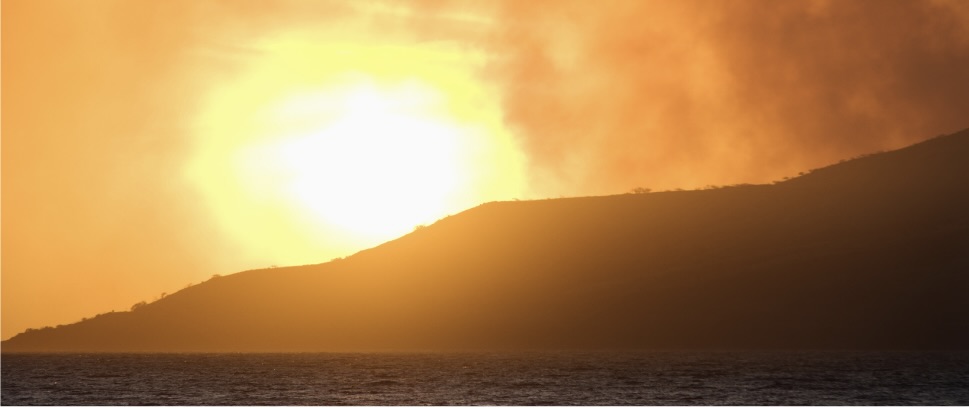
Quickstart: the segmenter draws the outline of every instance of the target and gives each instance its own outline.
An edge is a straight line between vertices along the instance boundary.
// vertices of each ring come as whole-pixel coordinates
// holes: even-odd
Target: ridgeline
[[[845,161],[773,185],[745,185],[703,190],[513,202],[490,202],[341,260],[315,265],[247,271],[209,280],[128,312],[108,313],[73,324],[22,333],[2,343],[2,352],[79,351],[96,352],[361,351],[380,350],[672,348],[969,349],[969,172],[969,129],[901,149]]]

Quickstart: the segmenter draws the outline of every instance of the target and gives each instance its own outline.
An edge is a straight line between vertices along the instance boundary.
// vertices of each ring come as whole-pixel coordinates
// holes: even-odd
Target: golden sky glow
[[[2,172],[2,339],[29,328],[67,323],[170,293],[213,275],[269,266],[324,262],[372,246],[486,201],[624,193],[637,186],[659,190],[739,183],[764,183],[861,154],[898,147],[966,127],[969,108],[969,8],[966,1],[707,1],[398,1],[290,0],[255,2],[230,0],[3,0],[2,15]]]
[[[249,250],[277,263],[317,263],[321,254],[345,254],[401,236],[414,228],[490,200],[509,200],[525,193],[524,156],[503,123],[497,94],[485,87],[478,75],[485,56],[453,46],[320,42],[286,34],[254,45],[259,55],[238,77],[223,82],[207,97],[197,119],[194,153],[186,174],[195,183],[224,230],[244,242]]]

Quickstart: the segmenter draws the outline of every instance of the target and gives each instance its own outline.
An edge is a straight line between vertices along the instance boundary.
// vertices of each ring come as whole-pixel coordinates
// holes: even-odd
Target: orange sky
[[[401,224],[434,219],[484,201],[622,193],[639,186],[663,189],[766,182],[863,153],[898,147],[969,126],[969,3],[962,1],[619,1],[393,2],[341,1],[2,1],[2,210],[2,339],[29,328],[60,324],[129,306],[219,274],[259,267],[327,261],[391,237],[357,235],[340,229],[332,195],[357,197],[354,189],[284,190],[307,180],[304,174],[257,181],[263,174],[346,171],[363,184],[379,184],[390,175],[404,175],[346,206],[387,213],[373,202],[437,209],[435,213],[408,215]],[[363,96],[386,100],[389,114],[381,119],[426,135],[439,131],[454,147],[434,154],[444,139],[428,139],[426,147],[382,160],[396,169],[330,155],[329,168],[301,167],[296,156],[259,156],[314,145],[271,115],[284,108],[339,104]],[[410,184],[408,180],[450,173],[446,190],[424,190],[431,182]],[[314,197],[293,205],[287,194]],[[407,201],[435,195],[442,195],[438,202]],[[429,166],[408,174],[413,162]],[[322,208],[318,224],[309,214]]]

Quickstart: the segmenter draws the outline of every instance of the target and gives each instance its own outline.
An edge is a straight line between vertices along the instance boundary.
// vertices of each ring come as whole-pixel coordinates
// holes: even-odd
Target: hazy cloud
[[[967,7],[961,2],[874,1],[722,2],[700,0],[676,2],[519,2],[507,2],[498,15],[501,28],[489,45],[504,55],[496,74],[507,91],[504,104],[508,120],[518,129],[535,167],[535,175],[545,175],[564,194],[619,192],[640,184],[663,188],[701,186],[708,183],[763,182],[869,151],[894,148],[969,126],[969,53]]]

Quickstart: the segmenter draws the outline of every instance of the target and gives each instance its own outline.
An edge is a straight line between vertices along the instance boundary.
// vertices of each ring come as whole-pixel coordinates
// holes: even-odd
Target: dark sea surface
[[[387,354],[2,354],[2,405],[485,405],[969,405],[969,352],[645,352],[637,353]]]

